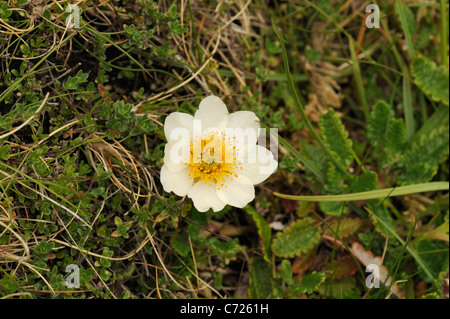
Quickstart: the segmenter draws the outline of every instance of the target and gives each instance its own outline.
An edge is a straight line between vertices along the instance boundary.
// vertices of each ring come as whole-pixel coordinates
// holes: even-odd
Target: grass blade
[[[399,18],[405,37],[407,47],[410,58],[411,58],[415,56],[415,50],[412,41],[412,36],[410,30],[410,21],[407,20],[407,15],[405,6],[399,1],[401,0],[397,0],[395,4],[395,9]]]
[[[449,190],[449,182],[431,182],[429,183],[417,184],[376,190],[351,194],[335,195],[302,196],[279,194],[281,193],[274,192],[273,194],[278,197],[287,199],[303,201],[320,202],[326,202],[333,201],[337,202],[348,201],[358,201],[405,195],[432,191]]]
[[[353,38],[349,38],[349,44],[352,60],[352,65],[358,92],[359,94],[360,101],[363,107],[364,116],[366,121],[366,123],[369,118],[369,108],[366,96],[365,91],[364,85],[362,79],[361,72],[356,54],[354,42]]]
[[[412,102],[412,94],[411,90],[410,83],[406,69],[404,71],[405,73],[403,77],[403,102],[405,121],[405,125],[407,138],[408,142],[414,135],[415,131],[414,112]]]

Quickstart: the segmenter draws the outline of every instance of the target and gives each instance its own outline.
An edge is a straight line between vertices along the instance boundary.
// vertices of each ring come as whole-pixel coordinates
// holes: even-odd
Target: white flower
[[[198,211],[205,212],[211,208],[215,211],[220,211],[227,205],[242,208],[255,198],[254,185],[263,182],[276,170],[278,164],[271,152],[257,143],[260,132],[259,120],[253,112],[247,111],[240,111],[229,114],[226,106],[221,99],[215,96],[208,96],[202,100],[194,117],[185,113],[176,112],[172,113],[165,119],[164,132],[168,142],[165,147],[164,165],[161,169],[160,178],[165,192],[173,192],[179,196],[187,196],[192,199],[194,205]]]

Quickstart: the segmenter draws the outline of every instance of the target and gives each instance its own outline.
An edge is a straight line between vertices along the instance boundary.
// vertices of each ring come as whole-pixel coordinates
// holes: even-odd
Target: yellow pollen
[[[226,187],[225,180],[228,177],[237,177],[237,172],[241,163],[237,160],[236,153],[236,148],[229,139],[223,134],[216,133],[204,138],[195,138],[190,144],[190,159],[184,162],[189,168],[189,178],[193,179],[195,183],[202,181],[206,184],[218,184],[219,188]]]

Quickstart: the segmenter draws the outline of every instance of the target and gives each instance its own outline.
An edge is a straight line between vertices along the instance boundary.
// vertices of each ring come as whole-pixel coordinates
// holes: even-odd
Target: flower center
[[[225,186],[225,179],[232,176],[237,177],[237,171],[240,166],[240,161],[237,160],[236,151],[236,146],[233,145],[236,138],[230,138],[221,133],[215,132],[205,138],[195,138],[190,144],[190,159],[185,161],[185,165],[189,166],[189,178],[194,179],[194,184],[202,180],[207,184],[219,184],[219,188]]]

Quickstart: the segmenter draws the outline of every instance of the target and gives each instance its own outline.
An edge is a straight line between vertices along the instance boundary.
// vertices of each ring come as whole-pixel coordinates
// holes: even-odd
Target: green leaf
[[[70,76],[68,78],[64,84],[63,83],[63,88],[67,90],[74,90],[78,88],[80,83],[81,84],[87,82],[87,79],[89,74],[87,73],[82,73],[84,72],[80,70],[74,77]]]
[[[344,126],[340,118],[336,114],[333,109],[329,109],[328,113],[324,114],[320,117],[319,125],[323,139],[325,144],[328,149],[336,154],[341,162],[347,167],[351,164],[353,160],[352,141],[348,137],[349,135]]]
[[[15,293],[19,289],[18,285],[14,282],[14,276],[10,276],[12,277],[10,279],[8,275],[6,275],[1,279],[0,280],[0,289],[1,289],[5,290],[9,293]],[[1,290],[0,291],[1,293]]]
[[[183,257],[187,257],[190,252],[190,245],[185,242],[184,242],[177,239],[171,243],[171,247],[179,254]]]
[[[345,277],[347,278],[338,279],[334,280],[328,284],[319,286],[319,290],[320,294],[326,297],[337,298],[346,298],[346,295],[355,289],[356,289],[356,281],[354,277]]]
[[[292,223],[281,232],[277,233],[276,237],[273,241],[272,245],[272,249],[276,256],[285,257],[283,258],[298,256],[313,249],[316,244],[320,241],[320,229],[312,218],[307,217],[307,218],[296,220],[298,221]]]
[[[8,3],[7,1],[3,1],[2,5],[0,7],[0,18],[6,19],[7,18],[12,15],[12,11],[8,9]]]
[[[0,147],[0,160],[6,161],[8,160],[10,155],[9,154],[10,146],[8,145],[3,145],[1,146]]]
[[[332,220],[329,224],[331,228],[334,232],[333,232],[329,229],[328,228],[325,234],[334,237],[334,233],[335,231],[337,233],[340,239],[344,239],[353,234],[361,225],[361,220],[358,218],[353,218],[345,217],[340,220],[340,224],[336,219]],[[339,224],[339,229],[338,227]]]
[[[108,259],[104,258],[100,258],[99,262],[103,267],[107,268],[111,266],[111,262]],[[106,257],[112,257],[113,255],[113,251],[110,250],[109,247],[105,247],[102,252],[102,255]],[[107,273],[104,274],[107,275]]]
[[[394,116],[394,112],[391,106],[387,102],[383,100],[378,100],[371,111],[367,126],[367,132],[366,134],[369,142],[373,142],[374,146],[384,145],[385,143],[388,126],[391,120]]]
[[[418,56],[411,62],[411,73],[415,83],[428,97],[434,101],[443,103],[449,107],[449,75],[445,67],[441,66],[438,67],[435,62],[423,56]]]
[[[281,265],[281,276],[284,282],[289,285],[293,284],[294,282],[292,270],[292,266],[290,261],[286,259],[283,259]]]
[[[418,141],[424,135],[430,134],[430,132],[438,127],[448,125],[449,121],[449,108],[442,103],[426,121],[422,126],[416,133],[409,143],[413,143]]]
[[[432,130],[428,135],[422,135],[418,141],[414,143],[405,151],[402,172],[403,170],[403,176],[399,176],[398,180],[400,183],[405,185],[421,183],[429,181],[436,173],[439,165],[443,163],[447,159],[449,152],[449,125],[445,125]]]
[[[209,247],[217,254],[219,255],[227,261],[235,257],[240,248],[239,243],[237,238],[227,241],[221,241],[215,237],[209,239],[208,242]]]
[[[250,299],[266,299],[273,296],[274,286],[273,282],[272,271],[268,263],[261,257],[253,257],[250,262],[250,281],[248,291]]]
[[[372,200],[368,202],[368,209],[376,216],[372,216],[373,222],[377,231],[385,237],[390,237],[390,230],[388,229],[395,230],[394,221],[387,208],[377,200]]]
[[[369,142],[373,142],[375,148],[375,152],[382,152],[378,149],[384,146],[384,150],[382,154],[390,153],[393,154],[397,154],[402,149],[406,142],[406,132],[404,123],[402,118],[396,118],[393,109],[388,103],[383,100],[379,100],[374,106],[368,122],[366,136]]]
[[[327,182],[325,186],[325,191],[329,194],[338,194],[347,193],[348,191],[343,175],[335,166],[330,163],[328,163],[327,173],[326,171]]]
[[[105,198],[107,197],[106,193],[105,192],[105,188],[103,187],[99,187],[92,189],[90,193],[93,196],[97,198],[101,195]]]
[[[412,37],[416,32],[416,21],[415,16],[411,9],[405,5],[399,0],[397,0],[395,4],[395,10],[399,18],[405,37],[408,50],[410,57],[414,57],[415,53],[414,47],[412,41]]]
[[[109,247],[105,247],[102,252],[102,255],[106,257],[112,257],[113,255],[113,251],[111,251]]]
[[[416,251],[422,259],[425,264],[435,273],[439,273],[448,269],[449,267],[449,254],[448,243],[441,241],[437,241],[426,238],[415,244]],[[425,282],[432,282],[435,278],[430,277],[424,272],[420,272],[420,276],[424,279]],[[418,267],[422,268],[419,264]]]
[[[403,71],[402,92],[403,98],[402,102],[404,113],[405,124],[406,134],[407,139],[410,140],[413,136],[416,130],[416,125],[414,117],[414,111],[412,94],[410,81],[408,72],[405,68]]]
[[[271,248],[271,242],[272,238],[271,229],[269,225],[265,219],[258,213],[254,207],[247,205],[244,209],[253,219],[256,225],[258,230],[258,234],[262,242],[262,249],[264,254],[264,258],[267,262],[271,263],[272,259]]]
[[[320,201],[319,206],[322,212],[326,213],[328,215],[339,217],[348,213],[349,211],[345,203],[343,202],[321,202]]]
[[[376,173],[372,171],[367,171],[357,177],[351,188],[352,193],[353,192],[362,192],[369,191],[377,189],[378,179],[378,177]]]
[[[405,126],[403,119],[400,118],[396,119],[390,120],[387,130],[386,134],[385,149],[393,154],[400,153],[406,143],[407,139],[406,131]]]
[[[352,142],[348,137],[349,135],[344,126],[340,118],[336,114],[333,109],[329,109],[329,113],[321,115],[319,125],[325,146],[329,150],[330,156],[334,157],[338,163],[342,163],[344,168],[348,168],[353,161],[354,156],[352,148]],[[327,178],[327,182],[324,189],[330,194],[339,194],[346,193],[348,188],[345,184],[346,175],[330,160],[328,161]],[[324,213],[335,216],[340,216],[349,212],[344,203],[328,202],[328,203],[319,203],[320,208]]]
[[[55,244],[54,242],[47,242],[44,238],[37,246],[33,248],[33,251],[37,254],[42,255],[46,255],[54,248]]]
[[[345,182],[343,174],[333,165],[329,161],[326,177],[327,175],[327,183],[325,186],[325,191],[329,194],[337,194],[348,193],[348,188]],[[349,212],[344,202],[322,202],[318,204],[321,210],[321,211],[329,215],[336,216],[340,216]]]
[[[310,294],[318,290],[322,283],[325,281],[326,277],[325,273],[313,271],[312,273],[307,275],[302,278],[302,282],[300,286],[300,292]]]
[[[114,218],[114,222],[116,226],[119,226],[123,224],[123,222],[121,218],[117,216]]]

